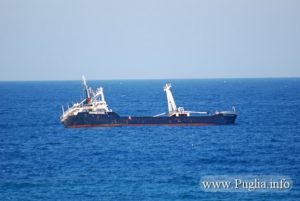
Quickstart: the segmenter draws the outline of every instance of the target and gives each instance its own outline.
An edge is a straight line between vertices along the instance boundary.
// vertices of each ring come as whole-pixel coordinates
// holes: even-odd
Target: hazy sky
[[[83,73],[89,79],[112,79],[187,78],[250,77],[279,77],[300,76],[300,0],[294,0],[134,0],[78,0],[0,0],[0,80],[47,80],[80,79]]]

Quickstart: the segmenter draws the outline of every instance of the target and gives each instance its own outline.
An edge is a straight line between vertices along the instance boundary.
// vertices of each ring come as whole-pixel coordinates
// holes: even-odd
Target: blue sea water
[[[234,105],[239,112],[236,125],[227,126],[175,127],[154,126],[150,127],[127,127],[68,129],[60,125],[61,105],[78,101],[84,96],[81,81],[25,82],[0,82],[0,200],[41,200],[45,201],[60,200],[137,200],[173,200],[299,200],[300,196],[300,87],[300,78],[290,79],[218,79],[196,80],[171,80],[173,94],[178,106],[183,106],[189,110],[211,111],[229,109]],[[94,88],[102,84],[110,108],[121,115],[153,115],[166,111],[167,105],[163,87],[165,80],[132,81],[120,80],[122,81],[93,81],[87,82]],[[286,175],[293,179],[293,188],[288,192],[204,192],[199,186],[200,178],[207,175]]]

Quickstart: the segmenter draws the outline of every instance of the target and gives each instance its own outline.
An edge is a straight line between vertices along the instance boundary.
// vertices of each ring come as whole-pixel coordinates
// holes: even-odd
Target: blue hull
[[[146,126],[157,125],[180,126],[193,126],[216,125],[221,125],[234,124],[236,119],[237,115],[233,114],[229,115],[220,114],[216,114],[203,116],[182,116],[176,117],[174,116],[170,117],[166,116],[162,117],[133,117],[129,116],[123,117],[120,116],[114,112],[109,112],[106,114],[90,114],[87,112],[78,113],[76,116],[71,116],[62,123],[67,127],[102,127],[125,126]]]

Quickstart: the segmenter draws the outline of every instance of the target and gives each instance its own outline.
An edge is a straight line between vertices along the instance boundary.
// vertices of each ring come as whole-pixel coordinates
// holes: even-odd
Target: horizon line
[[[196,78],[122,78],[116,79],[118,78],[100,79],[88,79],[86,80],[95,81],[101,80],[108,81],[120,81],[118,80],[125,81],[132,81],[151,80],[197,80],[216,79],[296,79],[300,78],[300,76],[285,76],[281,77],[277,76],[270,76],[268,77],[216,77]],[[50,81],[48,82],[57,81],[77,81],[82,79],[50,79],[40,80],[36,79],[28,80],[23,80],[19,79],[21,80],[0,80],[0,82],[37,82]]]

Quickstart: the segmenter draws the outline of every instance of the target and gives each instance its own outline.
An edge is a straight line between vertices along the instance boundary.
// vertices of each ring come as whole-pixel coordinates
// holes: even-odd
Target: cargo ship
[[[163,113],[152,116],[121,116],[109,109],[105,100],[103,88],[101,86],[95,91],[88,87],[85,77],[82,76],[85,93],[85,99],[78,103],[74,104],[65,111],[62,105],[62,115],[60,118],[61,123],[67,128],[90,127],[103,127],[126,126],[152,126],[156,125],[181,126],[193,126],[216,125],[223,125],[234,124],[237,117],[237,113],[234,107],[229,111],[217,111],[211,114],[209,112],[191,111],[187,111],[182,107],[177,107],[174,98],[170,89],[172,84],[166,84],[163,88],[166,94],[167,99],[168,111]]]

